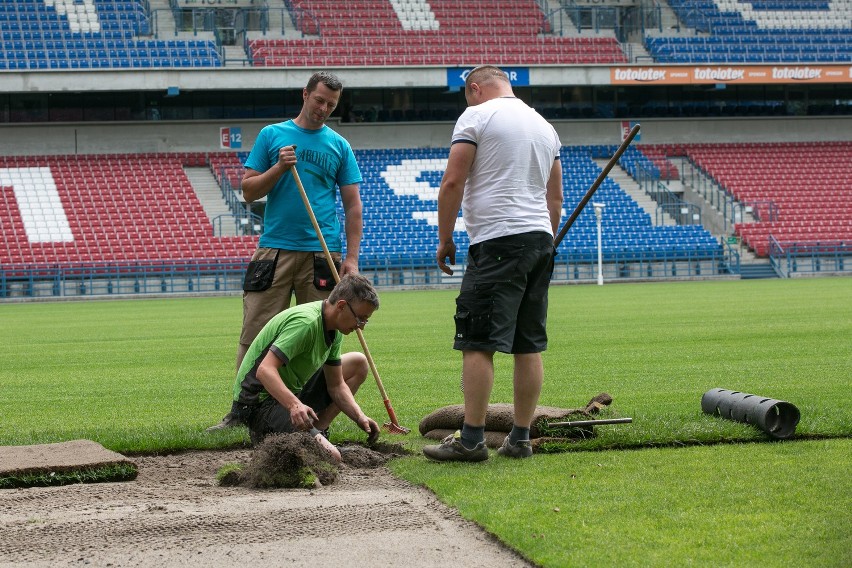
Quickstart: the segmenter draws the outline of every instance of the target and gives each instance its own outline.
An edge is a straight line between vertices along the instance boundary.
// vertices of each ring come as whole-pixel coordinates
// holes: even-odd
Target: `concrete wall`
[[[36,155],[158,152],[219,151],[219,127],[240,127],[243,135],[242,150],[250,150],[259,131],[267,121],[170,121],[139,123],[113,123],[0,125],[0,155]],[[852,140],[852,117],[803,117],[769,118],[736,117],[732,118],[682,119],[646,119],[641,121],[640,143],[649,144],[674,143],[826,141]],[[449,147],[453,123],[365,123],[342,124],[333,120],[330,125],[348,139],[355,149],[422,147]],[[563,120],[553,121],[564,145],[597,144],[619,144],[621,120]]]
[[[0,72],[0,92],[7,93],[33,92],[164,91],[170,87],[179,87],[182,91],[238,89],[247,85],[253,90],[276,89],[302,89],[315,68],[276,68],[256,67],[230,68],[224,69],[92,69],[81,72],[77,70],[59,70],[16,72]],[[347,89],[363,88],[446,87],[448,83],[448,73],[454,73],[460,69],[440,66],[427,66],[417,68],[395,67],[361,67],[325,68],[340,75]],[[530,85],[540,86],[557,85],[571,85],[586,86],[611,84],[609,66],[573,66],[528,66],[530,73]]]

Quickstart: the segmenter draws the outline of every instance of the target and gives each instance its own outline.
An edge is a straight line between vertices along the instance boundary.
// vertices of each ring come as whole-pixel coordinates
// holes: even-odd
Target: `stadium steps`
[[[759,279],[778,278],[779,276],[768,260],[756,260],[749,262],[742,262],[740,268],[741,270],[740,275],[741,279]]]
[[[214,224],[213,220],[220,215],[233,215],[222,197],[221,189],[210,169],[206,167],[184,167],[185,172],[208,218],[213,226],[217,236],[237,236],[236,224],[225,218]]]
[[[285,26],[291,29],[295,29],[290,18],[285,16],[288,10],[287,3],[283,0],[268,0],[266,3],[268,7],[268,33],[271,37],[275,37],[282,33]]]
[[[241,45],[222,45],[224,66],[229,68],[240,67],[245,67],[250,65],[250,59],[243,46]]]
[[[679,177],[682,182],[685,200],[701,207],[702,213],[702,224],[717,237],[727,237],[733,235],[733,226],[718,208],[700,193],[696,191],[692,180],[700,178],[699,184],[703,186],[713,185],[717,183],[699,169],[691,160],[685,159],[681,160],[673,160],[679,172]],[[757,257],[748,249],[742,248],[740,252],[744,262]],[[755,222],[754,216],[747,212],[745,222]]]
[[[648,194],[644,192],[637,182],[622,168],[618,165],[613,167],[608,176],[619,185],[624,192],[628,195],[649,215],[651,220],[654,225],[658,225],[657,220],[657,204]],[[669,215],[664,212],[662,225],[677,225],[676,221]],[[609,160],[603,159],[594,159],[595,163],[603,169]]]
[[[654,63],[654,59],[646,49],[641,41],[631,41],[629,42],[622,42],[621,45],[622,49],[625,53],[631,63],[644,64]]]
[[[656,4],[660,9],[661,27],[664,32],[668,32],[679,31],[681,27],[680,21],[677,15],[668,4],[667,2],[660,2]]]
[[[149,0],[149,13],[153,19],[156,12],[156,34],[157,38],[166,40],[175,38],[176,32],[176,24],[169,0]]]

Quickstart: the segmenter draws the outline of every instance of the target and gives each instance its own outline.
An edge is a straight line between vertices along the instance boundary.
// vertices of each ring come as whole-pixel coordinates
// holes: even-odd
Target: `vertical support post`
[[[602,211],[606,204],[600,203],[592,203],[595,212],[597,223],[597,256],[598,266],[597,285],[603,285],[602,258]]]

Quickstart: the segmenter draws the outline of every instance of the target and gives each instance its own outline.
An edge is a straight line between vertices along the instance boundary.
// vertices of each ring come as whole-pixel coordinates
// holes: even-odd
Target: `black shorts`
[[[253,409],[246,421],[252,435],[252,439],[261,439],[269,433],[291,433],[295,431],[291,421],[290,412],[282,406],[277,400],[270,396]],[[311,407],[317,415],[333,402],[328,392],[323,370],[321,367],[296,396],[304,404]]]
[[[454,349],[465,351],[484,351],[517,354],[543,352],[547,346],[546,326],[549,285],[553,270],[554,253],[553,238],[546,232],[532,232],[491,239],[469,247],[466,270],[456,302]]]

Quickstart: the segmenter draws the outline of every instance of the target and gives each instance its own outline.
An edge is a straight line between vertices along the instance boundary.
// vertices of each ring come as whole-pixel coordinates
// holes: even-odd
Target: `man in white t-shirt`
[[[508,77],[499,68],[485,65],[473,69],[466,78],[465,93],[468,107],[455,124],[449,158],[438,195],[439,242],[435,256],[442,272],[453,274],[446,261],[454,265],[456,249],[452,236],[460,208],[470,240],[466,270],[456,302],[454,349],[463,351],[464,424],[461,430],[446,438],[440,445],[425,446],[424,455],[436,461],[484,461],[489,455],[484,442],[485,417],[494,380],[493,357],[497,351],[514,355],[514,427],[497,453],[509,457],[521,458],[533,455],[528,435],[543,381],[542,351],[547,347],[546,325],[548,290],[553,268],[554,240],[560,219],[563,199],[560,155],[561,143],[555,129],[533,109],[515,97]]]

